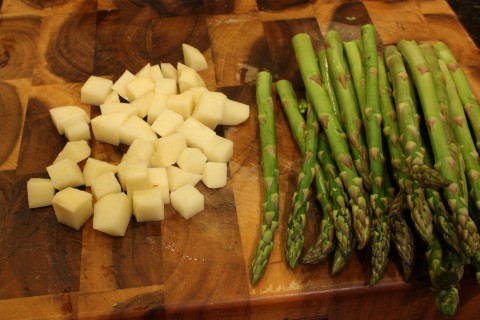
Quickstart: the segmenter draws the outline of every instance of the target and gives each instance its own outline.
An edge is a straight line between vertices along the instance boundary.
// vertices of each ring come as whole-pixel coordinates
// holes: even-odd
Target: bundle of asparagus
[[[294,269],[298,262],[311,264],[325,261],[333,251],[332,275],[338,273],[348,262],[355,249],[360,250],[371,245],[371,275],[369,284],[374,285],[381,279],[388,261],[391,242],[401,262],[404,278],[408,280],[416,266],[416,254],[423,253],[428,266],[428,273],[437,305],[444,316],[454,314],[459,301],[458,290],[459,282],[463,275],[464,266],[471,263],[476,269],[477,280],[480,284],[480,237],[477,229],[480,222],[480,162],[478,154],[480,147],[480,107],[463,71],[447,46],[439,41],[434,46],[405,40],[378,50],[375,26],[369,24],[361,27],[361,39],[345,42],[336,30],[326,32],[325,45],[315,53],[310,37],[306,33],[293,36],[292,43],[304,85],[304,98],[298,98],[290,82],[282,78],[274,85],[303,160],[289,220],[285,248],[288,265]],[[315,188],[322,213],[322,221],[317,240],[310,248],[303,248],[304,231],[310,186]],[[259,269],[257,259],[251,264],[254,270]],[[415,243],[415,233],[421,240],[421,244]],[[252,273],[255,282],[262,275]],[[266,252],[260,245],[259,252]],[[262,232],[269,229],[263,225]]]

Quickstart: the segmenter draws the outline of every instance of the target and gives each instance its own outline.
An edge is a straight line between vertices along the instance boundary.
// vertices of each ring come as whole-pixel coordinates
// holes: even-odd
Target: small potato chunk
[[[121,186],[123,191],[127,191],[126,182],[126,173],[129,168],[133,166],[139,166],[148,167],[148,161],[144,160],[139,160],[137,156],[131,155],[127,155],[125,154],[122,158],[121,162],[117,165],[117,175]]]
[[[134,165],[127,166],[125,173],[125,182],[127,194],[129,198],[132,198],[134,191],[138,190],[142,190],[149,189],[150,185],[150,181],[148,175],[148,169],[144,162],[140,162]]]
[[[123,237],[125,234],[132,215],[132,202],[125,193],[115,193],[106,195],[96,202],[94,206],[93,227],[94,229],[113,236]]]
[[[206,85],[204,81],[198,73],[193,69],[188,67],[181,71],[182,72],[178,79],[178,83],[180,92],[184,92],[192,88],[199,87],[206,87]]]
[[[150,125],[142,119],[137,116],[132,116],[126,121],[120,129],[120,142],[124,144],[129,145],[136,139],[141,139],[147,141],[152,141],[157,139],[157,135],[152,129]]]
[[[156,64],[156,65],[151,66],[150,73],[151,79],[155,84],[156,80],[163,78],[163,75],[161,70],[160,65]]]
[[[118,80],[113,84],[112,89],[120,95],[120,96],[128,101],[129,100],[127,92],[126,87],[129,83],[136,79],[136,76],[129,71],[127,69]]]
[[[195,106],[199,103],[201,95],[205,92],[210,91],[205,87],[193,87],[195,88],[190,88],[189,91],[192,92],[194,103]]]
[[[222,162],[207,162],[202,173],[202,182],[209,188],[221,188],[225,186],[227,182],[227,164]]]
[[[154,92],[158,94],[173,95],[177,94],[178,90],[177,89],[177,84],[175,79],[167,78],[156,79],[158,80],[155,83],[155,90]]]
[[[164,205],[162,195],[160,189],[150,189],[146,190],[138,190],[134,191],[133,196],[133,214],[135,217],[137,222],[158,221],[164,219]]]
[[[92,193],[96,200],[100,199],[104,196],[108,194],[117,193],[122,192],[121,187],[114,173],[109,171],[91,180],[91,187]]]
[[[84,119],[86,123],[90,123],[90,118],[88,114],[87,114],[85,110],[77,106],[62,106],[60,107],[56,107],[49,110],[50,115],[53,123],[57,130],[60,135],[64,135],[64,126],[66,122],[73,118],[74,119],[80,117]]]
[[[130,105],[136,109],[137,109],[137,115],[142,119],[146,117],[151,104],[152,104],[154,96],[154,92],[149,92],[143,96],[131,102]]]
[[[162,196],[162,197],[164,204],[169,204],[170,202],[170,192],[168,183],[168,179],[165,167],[160,167],[156,168],[148,168],[148,173],[150,184],[150,188],[159,189],[160,189]]]
[[[204,210],[204,197],[193,185],[187,184],[182,187],[176,190],[171,193],[171,203],[174,209],[179,213],[186,219],[188,219],[192,217],[198,213]]]
[[[166,102],[168,98],[168,95],[155,92],[152,102],[147,113],[147,123],[151,125],[152,125],[157,118],[160,113],[166,108]]]
[[[184,120],[188,118],[192,114],[194,107],[193,95],[191,91],[186,91],[182,93],[175,95],[169,95],[166,102],[166,107],[171,110],[174,111],[182,116]]]
[[[205,165],[207,158],[200,149],[196,148],[185,148],[180,154],[177,161],[178,166],[182,169],[186,171],[198,174],[201,174]]]
[[[135,139],[129,147],[126,153],[126,155],[134,155],[140,160],[146,160],[149,164],[151,158],[155,151],[155,147],[153,141],[147,141],[139,139]]]
[[[138,71],[135,75],[137,78],[140,77],[144,77],[150,79],[151,79],[151,65],[152,64],[148,63]]]
[[[83,172],[84,181],[86,186],[91,186],[91,181],[96,178],[107,172],[117,173],[117,166],[113,164],[109,163],[105,161],[99,160],[89,157],[86,162],[84,167]]]
[[[113,103],[120,103],[120,99],[118,93],[114,91],[112,91],[105,99],[102,104]]]
[[[249,116],[250,110],[249,105],[242,103],[229,99],[227,99],[225,103],[224,109],[223,113],[222,118],[219,123],[221,125],[238,125],[247,120]]]
[[[197,71],[200,71],[208,69],[208,65],[206,60],[204,56],[201,52],[201,51],[194,47],[190,45],[184,43],[182,46],[183,55],[185,64],[190,67]]]
[[[95,76],[90,76],[84,84],[81,89],[81,102],[86,104],[98,106],[103,103],[106,98],[112,91],[113,82],[112,80],[99,77]]]
[[[185,138],[182,134],[178,133],[174,133],[172,134],[158,139],[154,142],[156,150],[151,159],[151,165],[155,167],[164,167],[169,166],[175,163],[183,149],[185,149],[187,146]]]
[[[174,166],[170,166],[166,168],[166,169],[169,186],[169,191],[174,191],[183,186],[187,184],[190,184],[194,186],[202,179],[201,175],[186,171],[178,167]]]
[[[226,138],[216,135],[209,138],[203,146],[202,152],[206,155],[208,160],[214,162],[222,162],[227,163],[233,155],[233,142]]]
[[[78,231],[90,217],[93,213],[92,196],[90,193],[74,188],[68,187],[56,193],[52,200],[52,203],[56,217],[59,222],[68,226]]]
[[[51,180],[46,178],[30,178],[27,183],[27,192],[28,204],[29,208],[36,208],[41,207],[48,206],[52,204],[52,200],[55,194],[55,189]]]
[[[112,114],[117,113],[125,113],[129,117],[134,115],[138,115],[138,109],[128,103],[118,102],[111,102],[113,103],[108,103],[100,105],[100,111],[102,115]]]
[[[216,135],[215,131],[214,131],[193,117],[189,117],[189,118],[185,120],[183,124],[179,127],[177,131],[185,136],[186,141],[188,146],[198,148],[202,150],[205,143],[212,137]]]
[[[64,189],[68,187],[76,187],[84,185],[84,180],[82,172],[78,164],[71,160],[67,158],[50,165],[46,169],[49,175],[56,190],[60,190]]]
[[[165,78],[174,79],[175,81],[175,83],[178,78],[178,73],[176,68],[170,63],[161,63],[160,65],[162,73],[164,77]]]
[[[77,116],[78,117],[71,118],[64,122],[64,130],[65,136],[69,141],[90,140],[91,138],[90,132],[90,128],[87,122],[81,117]]]
[[[78,163],[85,159],[89,157],[91,153],[91,149],[87,141],[83,140],[78,141],[71,141],[67,142],[54,161],[54,163],[67,158],[71,159],[73,162]]]
[[[136,77],[136,79],[135,79],[126,85],[126,92],[130,102],[134,101],[147,94],[151,92],[153,93],[155,89],[155,83],[149,78],[140,77]]]
[[[120,130],[128,118],[128,115],[123,113],[116,113],[112,114],[100,115],[92,119],[91,124],[93,133],[96,140],[98,141],[105,142],[117,146],[120,144]]]
[[[220,92],[207,91],[203,93],[200,97],[198,104],[196,106],[192,116],[210,128],[214,130],[222,118],[224,109],[225,103],[227,99],[226,95]]]
[[[164,108],[160,113],[152,125],[152,128],[159,136],[164,137],[173,133],[175,133],[180,126],[184,121],[183,116],[178,113],[167,108]]]

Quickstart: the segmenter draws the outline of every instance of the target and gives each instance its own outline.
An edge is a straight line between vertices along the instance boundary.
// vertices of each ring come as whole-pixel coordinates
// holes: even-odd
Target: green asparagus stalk
[[[434,292],[435,302],[441,314],[446,317],[450,317],[455,315],[459,302],[459,297],[458,288],[452,287],[446,290],[438,289],[434,289],[433,294]]]
[[[330,272],[332,276],[335,275],[341,271],[347,264],[351,256],[352,255],[346,256],[344,256],[341,251],[337,247],[334,252],[334,253],[331,270]],[[354,239],[351,244],[352,244],[352,247],[350,251],[353,254],[356,243],[356,240]]]
[[[334,243],[335,233],[335,229],[333,221],[330,215],[324,212],[322,218],[320,225],[320,231],[317,237],[315,244],[311,246],[301,258],[300,262],[304,264],[316,264],[326,260],[335,247]]]
[[[472,258],[472,263],[475,269],[475,275],[477,283],[480,285],[480,252],[479,250]]]
[[[330,67],[327,60],[326,49],[322,48],[318,54],[318,62],[325,89],[327,93],[333,109],[334,114],[340,119],[340,111],[335,93],[330,75]]]
[[[355,40],[352,40],[344,42],[344,48],[345,54],[351,74],[359,108],[362,113],[365,109],[365,71],[363,63],[363,59],[358,45]]]
[[[254,284],[261,278],[266,268],[273,245],[274,234],[278,226],[279,181],[278,160],[277,156],[276,137],[273,99],[272,98],[272,79],[271,74],[267,71],[260,71],[256,77],[256,98],[258,113],[261,149],[261,159],[264,187],[264,215],[263,222],[260,229],[260,235],[257,247],[252,262],[251,279],[251,283]]]
[[[301,170],[298,176],[297,189],[293,197],[293,211],[288,220],[287,232],[285,244],[285,252],[288,264],[292,269],[296,267],[303,249],[304,239],[304,230],[306,219],[306,213],[308,210],[308,197],[315,173],[316,153],[319,127],[315,112],[311,107],[307,107],[307,117],[305,139],[305,151],[302,158],[302,165]]]
[[[457,170],[459,163],[455,162],[450,150],[435,94],[435,90],[431,74],[421,53],[416,43],[411,41],[401,40],[398,45],[400,50],[408,63],[413,74],[413,79],[418,91],[432,147],[435,160],[435,166],[445,178],[451,181],[450,186],[442,188],[450,208],[453,213],[453,219],[457,227],[457,231],[461,236],[462,243],[464,250],[469,256],[473,256],[478,250],[480,238],[475,224],[469,216],[467,204],[460,182],[456,175]]]
[[[446,63],[446,64],[457,89],[458,94],[462,102],[466,114],[470,121],[471,127],[476,138],[476,143],[477,151],[480,151],[480,110],[479,99],[474,93],[470,85],[467,77],[463,69],[459,65],[453,54],[445,43],[441,42],[437,42],[434,46],[437,56]]]
[[[326,54],[328,62],[330,74],[340,110],[345,132],[350,145],[351,154],[356,168],[367,190],[371,190],[371,180],[367,148],[363,134],[363,123],[366,123],[364,112],[360,113],[348,66],[345,60],[343,50],[343,43],[340,35],[336,30],[331,30],[327,32],[325,39],[326,45]],[[362,123],[362,116],[364,121]]]
[[[359,244],[358,247],[363,248],[369,241],[371,233],[371,219],[368,211],[362,179],[358,174],[353,163],[345,133],[338,119],[334,113],[323,84],[310,37],[304,33],[294,35],[292,42],[299,67],[308,96],[311,100],[312,105],[325,132],[343,184],[348,193],[351,200],[351,210],[354,221],[354,227]]]

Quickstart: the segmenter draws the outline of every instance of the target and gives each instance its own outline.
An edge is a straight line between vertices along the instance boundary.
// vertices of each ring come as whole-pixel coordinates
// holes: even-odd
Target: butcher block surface
[[[480,94],[480,52],[447,3],[441,0],[424,1],[254,0],[185,0],[181,1],[115,0],[2,0],[0,15],[0,319],[96,319],[100,318],[257,319],[423,319],[440,318],[431,293],[428,278],[420,266],[410,283],[403,280],[393,253],[382,281],[369,288],[370,266],[368,249],[356,252],[344,270],[333,277],[329,274],[330,261],[317,265],[301,265],[292,270],[287,267],[283,251],[284,232],[300,162],[299,156],[280,105],[275,101],[280,178],[280,225],[265,276],[254,286],[250,286],[250,263],[256,244],[262,216],[262,190],[258,128],[254,81],[257,70],[269,70],[277,79],[289,79],[299,89],[301,82],[291,44],[292,35],[301,32],[309,33],[317,50],[322,44],[326,30],[337,29],[345,40],[360,38],[359,26],[371,22],[377,27],[381,47],[407,38],[422,42],[444,41],[448,44],[466,72],[476,92]],[[26,183],[30,177],[48,177],[46,170],[67,141],[55,131],[48,110],[57,106],[78,104],[93,117],[99,114],[99,107],[80,104],[80,87],[91,74],[115,80],[127,69],[135,73],[147,63],[183,61],[181,43],[188,43],[200,49],[207,58],[209,69],[201,72],[209,89],[223,92],[230,98],[250,105],[250,118],[240,126],[219,128],[217,132],[234,141],[234,153],[228,167],[229,181],[223,189],[209,190],[199,182],[198,187],[205,196],[205,211],[186,221],[167,204],[165,221],[139,224],[132,219],[124,238],[115,238],[94,230],[90,219],[79,232],[57,223],[52,207],[28,209]],[[468,267],[460,287],[460,303],[456,317],[460,319],[474,318],[480,311],[480,292],[472,270]],[[127,146],[114,147],[91,140],[92,157],[117,164]],[[320,213],[313,205],[308,216],[305,245],[312,244]]]

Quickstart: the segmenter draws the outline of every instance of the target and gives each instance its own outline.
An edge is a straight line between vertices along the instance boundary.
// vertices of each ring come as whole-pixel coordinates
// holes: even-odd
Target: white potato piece
[[[167,177],[169,185],[169,190],[172,192],[185,185],[188,184],[195,186],[202,178],[202,175],[186,171],[178,167],[174,166],[166,167]]]
[[[51,179],[43,178],[30,178],[27,182],[27,196],[28,204],[29,208],[37,208],[52,205],[52,200],[55,194],[55,189]]]
[[[192,92],[194,103],[195,106],[199,103],[201,95],[205,92],[210,91],[205,87],[193,87],[195,88],[190,88],[188,91]]]
[[[156,189],[160,189],[162,197],[164,204],[169,204],[170,202],[170,192],[168,183],[168,179],[165,167],[157,167],[159,168],[151,167],[153,168],[148,168],[148,172],[150,183],[150,188]]]
[[[151,79],[155,84],[156,80],[163,78],[163,75],[161,70],[160,65],[156,64],[156,65],[151,66],[150,73]]]
[[[223,113],[222,118],[219,123],[221,125],[238,125],[242,123],[248,119],[250,111],[250,108],[248,104],[241,103],[230,99],[227,99],[225,103],[224,109]]]
[[[200,149],[196,148],[185,148],[180,154],[177,160],[177,165],[182,169],[186,171],[198,174],[202,174],[206,161],[207,163],[207,158]]]
[[[187,67],[182,71],[182,72],[178,79],[178,83],[180,92],[184,92],[192,88],[199,87],[206,87],[206,85],[204,81],[198,73],[194,69]]]
[[[125,234],[132,215],[132,202],[125,193],[115,193],[106,195],[94,204],[93,227],[94,229],[113,236],[123,237]]]
[[[100,115],[92,119],[91,124],[92,129],[95,139],[99,141],[111,144],[117,147],[120,143],[120,130],[127,120],[129,116],[125,113],[114,113],[112,114]]]
[[[152,64],[148,63],[138,71],[135,75],[138,79],[138,77],[143,77],[147,78],[151,80],[151,65]]]
[[[176,80],[171,78],[160,78],[162,79],[157,79],[155,83],[155,93],[170,95],[173,95],[178,93]]]
[[[91,189],[92,193],[96,200],[100,199],[104,196],[108,194],[117,193],[121,192],[121,186],[114,173],[109,171],[91,180]]]
[[[83,169],[83,173],[84,181],[86,186],[91,186],[91,181],[96,178],[107,172],[117,173],[117,166],[108,162],[96,159],[89,157],[87,160]]]
[[[134,191],[138,190],[142,190],[149,189],[150,185],[150,181],[148,175],[148,167],[142,161],[134,165],[127,166],[125,172],[125,179],[126,191],[129,198],[132,198]]]
[[[222,162],[207,162],[204,167],[202,174],[202,181],[207,187],[212,189],[215,188],[221,188],[225,186],[227,182],[227,164]]]
[[[189,118],[185,120],[183,124],[178,128],[177,132],[183,134],[189,147],[193,147],[198,148],[202,150],[205,143],[212,137],[216,135],[215,131],[211,129],[193,117],[189,117]]]
[[[91,140],[90,128],[89,124],[80,116],[67,119],[63,124],[64,133],[66,138],[70,141]]]
[[[178,77],[180,77],[183,70],[186,70],[184,69],[189,68],[188,66],[180,62],[177,62],[177,67],[176,67],[178,75]]]
[[[68,187],[56,193],[52,200],[52,203],[57,220],[57,221],[70,227],[78,231],[93,214],[92,195],[85,191],[70,187]]]
[[[137,115],[142,119],[146,117],[151,104],[152,104],[154,96],[154,92],[149,92],[143,96],[131,102],[130,105],[131,106],[137,109]]]
[[[151,125],[152,125],[157,118],[160,113],[166,108],[166,103],[168,96],[167,94],[157,93],[155,93],[151,104],[148,110],[147,115],[147,123]]]
[[[187,184],[171,193],[171,203],[174,209],[186,219],[188,219],[192,217],[198,213],[204,210],[204,197],[193,185]]]
[[[126,87],[129,83],[136,79],[136,76],[133,74],[128,70],[126,70],[118,80],[113,84],[112,89],[120,95],[120,96],[128,101],[129,100],[127,92]]]
[[[151,158],[155,151],[155,147],[153,141],[147,141],[139,139],[135,139],[129,147],[126,153],[127,156],[132,156],[132,155],[136,156],[138,160],[146,160],[149,164]]]
[[[80,107],[76,106],[59,106],[61,107],[56,107],[49,110],[50,115],[53,123],[57,130],[60,135],[64,135],[64,123],[73,118],[80,117],[84,119],[86,123],[90,123],[90,118],[86,111]]]
[[[134,191],[133,196],[133,214],[138,222],[158,221],[164,219],[164,205],[162,195],[160,189],[149,189],[147,190],[138,190]]]
[[[117,165],[117,176],[123,191],[127,191],[126,182],[126,173],[129,168],[135,166],[143,167],[147,167],[148,169],[148,161],[144,160],[139,160],[137,156],[131,155],[127,155],[125,154],[122,158],[121,162]]]
[[[200,50],[190,45],[184,43],[182,46],[183,55],[185,64],[190,67],[197,71],[200,71],[208,69],[208,65],[205,57]]]
[[[84,185],[84,180],[83,175],[81,169],[78,164],[71,160],[67,158],[50,165],[46,169],[55,188],[55,189],[60,190],[64,189],[68,187],[78,187]]]
[[[132,116],[126,121],[120,129],[120,142],[124,144],[129,145],[136,139],[141,139],[147,141],[152,141],[157,139],[157,135],[152,129],[150,125],[145,121],[137,116]]]
[[[67,158],[71,159],[73,162],[78,163],[87,158],[91,155],[91,149],[87,141],[83,140],[77,141],[70,141],[66,143],[63,149],[59,153],[54,161],[54,163]]]
[[[211,137],[207,140],[203,146],[202,151],[207,157],[208,161],[218,162],[222,162],[227,163],[231,158],[233,154],[233,142],[226,138],[216,135]]]
[[[167,78],[174,79],[176,82],[178,78],[178,73],[176,68],[170,63],[161,63],[160,65],[162,73],[164,77],[165,78]]]
[[[175,133],[180,126],[184,121],[183,117],[179,114],[170,109],[166,108],[161,111],[161,112],[156,119],[152,125],[151,124],[152,128],[159,136],[164,137],[173,133]]]
[[[100,105],[100,111],[102,115],[105,115],[117,113],[123,113],[127,115],[129,117],[134,115],[138,115],[138,109],[133,106],[129,103],[119,102],[111,102],[113,103],[108,103]]]
[[[125,89],[130,102],[136,100],[145,95],[148,93],[152,92],[153,93],[155,89],[155,83],[149,78],[151,77],[146,78],[142,77],[137,77],[137,78],[133,80],[129,83],[126,85]]]
[[[186,91],[182,93],[174,95],[169,95],[166,102],[166,107],[171,110],[174,111],[182,116],[184,120],[191,116],[193,111],[194,107],[193,95],[191,91]]]
[[[83,85],[81,89],[81,102],[86,104],[98,106],[104,102],[106,98],[112,91],[113,82],[112,80],[92,75],[87,80]]]
[[[226,95],[220,92],[207,91],[203,93],[200,97],[199,101],[194,110],[192,116],[210,128],[214,130],[222,118],[224,109],[225,103],[227,99]]]
[[[150,162],[153,167],[164,167],[169,166],[175,163],[183,149],[187,148],[187,144],[185,138],[182,134],[178,133],[173,133],[173,134],[160,138],[154,141],[155,148],[155,152],[152,156]]]
[[[113,103],[120,103],[120,98],[117,92],[113,91],[111,91],[111,92],[105,99],[102,104]]]

